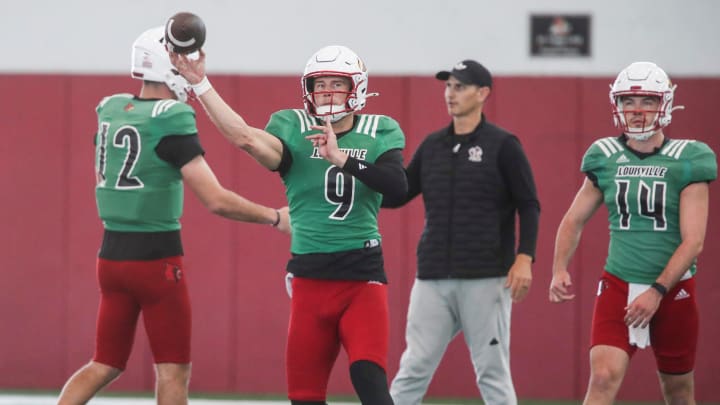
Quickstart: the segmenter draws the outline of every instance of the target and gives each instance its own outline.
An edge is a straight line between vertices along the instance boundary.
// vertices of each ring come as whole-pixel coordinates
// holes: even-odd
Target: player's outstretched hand
[[[205,64],[206,56],[203,50],[201,48],[198,52],[199,55],[197,59],[191,58],[187,55],[174,52],[169,52],[171,62],[182,76],[191,84],[197,84],[201,82],[205,76]]]

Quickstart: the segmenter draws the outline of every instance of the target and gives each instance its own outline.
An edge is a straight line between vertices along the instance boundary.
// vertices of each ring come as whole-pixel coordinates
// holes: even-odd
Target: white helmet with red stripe
[[[613,116],[615,125],[622,128],[629,137],[638,140],[646,140],[660,129],[669,125],[672,119],[672,111],[676,109],[682,109],[682,106],[673,108],[674,91],[677,86],[672,84],[667,74],[655,64],[650,62],[635,62],[621,71],[612,85],[609,95],[613,110]],[[632,128],[628,125],[625,114],[631,111],[623,111],[622,98],[628,96],[649,96],[659,98],[660,104],[653,121],[645,124],[642,128]]]
[[[177,96],[178,100],[185,102],[191,89],[189,84],[185,78],[179,74],[175,68],[171,63],[168,52],[165,46],[165,34],[164,27],[160,26],[146,31],[139,36],[132,45],[131,77],[146,81],[165,83],[172,92]]]
[[[367,94],[368,80],[367,70],[363,62],[352,50],[344,46],[332,45],[321,49],[311,56],[307,63],[301,80],[305,110],[311,115],[317,117],[330,117],[331,121],[335,122],[352,112],[359,111],[366,106],[366,98],[372,95]],[[315,92],[313,84],[315,78],[329,76],[344,77],[350,79],[350,90],[346,92],[329,91]],[[348,97],[342,105],[326,105],[318,106],[315,99],[318,94],[342,93]]]

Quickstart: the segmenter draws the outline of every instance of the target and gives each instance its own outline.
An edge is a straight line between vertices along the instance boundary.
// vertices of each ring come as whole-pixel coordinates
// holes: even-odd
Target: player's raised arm
[[[187,79],[211,120],[226,138],[234,145],[243,149],[264,166],[271,170],[278,169],[282,156],[282,143],[275,137],[262,129],[252,127],[236,112],[232,109],[212,86],[205,74],[205,53],[201,48],[198,59],[191,59],[187,55],[170,52],[171,61],[181,75]]]

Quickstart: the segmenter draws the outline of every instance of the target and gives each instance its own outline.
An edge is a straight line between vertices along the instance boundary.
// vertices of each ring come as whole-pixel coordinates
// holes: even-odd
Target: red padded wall
[[[0,103],[0,130],[4,135],[4,158],[0,162],[0,188],[4,190],[0,214],[0,265],[4,273],[0,303],[0,389],[21,388],[59,389],[70,374],[92,356],[98,295],[95,279],[95,257],[102,232],[95,210],[93,191],[93,134],[96,129],[94,107],[103,96],[118,92],[136,92],[140,84],[129,78],[114,76],[0,75],[0,89],[6,97]],[[488,119],[518,135],[534,168],[542,210],[533,288],[526,302],[513,307],[511,360],[516,387],[520,398],[582,399],[588,377],[589,325],[597,278],[604,262],[607,245],[606,213],[603,208],[589,223],[571,268],[578,297],[572,304],[552,305],[547,299],[555,231],[583,178],[578,166],[583,153],[595,138],[618,133],[612,126],[607,95],[609,78],[498,77],[486,114]],[[282,394],[285,390],[284,355],[289,301],[284,290],[284,267],[289,255],[289,239],[266,226],[236,223],[209,214],[193,195],[187,195],[183,227],[186,266],[194,309],[193,366],[192,390],[198,391]],[[415,247],[424,223],[422,202],[418,199],[402,209],[381,211],[380,222],[390,286],[391,311],[389,377],[394,376],[404,345],[405,315],[416,264]],[[399,121],[407,136],[406,160],[410,157],[425,135],[449,123],[442,97],[444,85],[430,77],[372,77],[371,90],[382,94],[369,100],[367,112],[388,114]],[[284,191],[279,176],[265,170],[243,152],[229,145],[211,124],[198,104],[194,104],[207,160],[224,186],[265,205],[284,206]],[[698,291],[702,320],[696,379],[697,398],[703,401],[720,400],[713,384],[719,358],[713,344],[720,339],[720,323],[713,309],[720,306],[720,294],[717,290],[720,234],[715,229],[720,203],[711,191],[711,215],[705,250],[700,259]],[[263,127],[272,111],[301,105],[297,77],[216,76],[212,82],[251,125]],[[699,139],[720,152],[720,121],[712,119],[720,92],[720,79],[678,78],[677,101],[688,109],[677,113],[667,134],[671,137]],[[431,396],[477,397],[468,353],[460,335],[450,346],[428,391]],[[620,396],[627,400],[661,400],[652,357],[646,350],[633,360]],[[153,382],[152,358],[141,326],[127,371],[110,390],[152,390]],[[345,355],[341,354],[328,387],[332,394],[352,394]]]
[[[3,342],[0,346],[0,373],[3,386],[31,386],[43,381],[47,385],[60,383],[64,377],[65,350],[69,342],[68,327],[68,296],[64,293],[70,281],[68,269],[67,213],[69,200],[65,191],[69,183],[67,155],[69,146],[65,138],[68,131],[68,94],[71,79],[57,76],[29,77],[0,77],[0,89],[5,96],[1,108],[0,131],[4,137],[3,157],[0,161],[0,188],[3,192],[0,213],[0,239],[3,280],[0,298],[0,322]]]

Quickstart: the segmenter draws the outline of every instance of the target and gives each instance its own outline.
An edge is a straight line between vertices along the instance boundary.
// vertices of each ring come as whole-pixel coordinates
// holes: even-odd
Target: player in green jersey
[[[289,233],[286,209],[278,210],[256,204],[222,187],[203,157],[204,153],[198,139],[194,110],[185,103],[189,86],[185,79],[175,73],[163,44],[164,29],[159,27],[145,32],[133,44],[131,76],[144,81],[139,95],[117,94],[104,98],[97,107],[98,131],[95,137],[96,189],[97,208],[105,230],[98,258],[97,273],[101,294],[97,323],[96,346],[93,359],[74,374],[65,385],[58,401],[59,405],[84,404],[125,369],[131,351],[138,315],[142,313],[156,368],[157,380],[157,400],[159,404],[187,404],[190,361],[191,309],[182,258],[183,252],[180,236],[180,219],[183,209],[183,182],[214,213],[234,220],[270,224]]]
[[[344,347],[348,355],[352,382],[363,404],[383,405],[391,404],[385,371],[388,347],[388,311],[385,273],[377,217],[383,195],[404,196],[407,190],[402,158],[404,136],[396,121],[386,116],[357,113],[366,105],[368,78],[366,67],[354,52],[344,46],[328,46],[315,53],[307,63],[302,81],[304,109],[283,110],[273,114],[265,130],[251,127],[226,104],[205,76],[204,52],[197,61],[182,55],[170,54],[174,64],[193,86],[203,105],[215,124],[229,141],[246,151],[262,165],[280,174],[285,185],[292,221],[292,257],[286,269],[294,276],[287,287],[292,297],[286,362],[288,382],[288,396],[293,404],[324,404],[329,376],[340,347]]]
[[[604,271],[601,277],[593,315],[590,352],[591,374],[585,404],[612,404],[616,396],[631,358],[637,349],[651,345],[655,356],[663,395],[667,404],[694,404],[693,373],[698,335],[698,314],[695,297],[696,259],[703,247],[709,208],[709,183],[717,177],[716,155],[706,144],[693,140],[668,139],[662,131],[672,120],[674,86],[661,68],[650,62],[635,62],[621,72],[611,87],[610,95],[616,125],[623,127],[623,135],[596,140],[585,153],[581,169],[587,177],[557,230],[552,279],[549,294],[550,302],[563,302],[573,299],[571,278],[566,268],[578,244],[584,225],[603,203],[608,207],[610,242]]]

